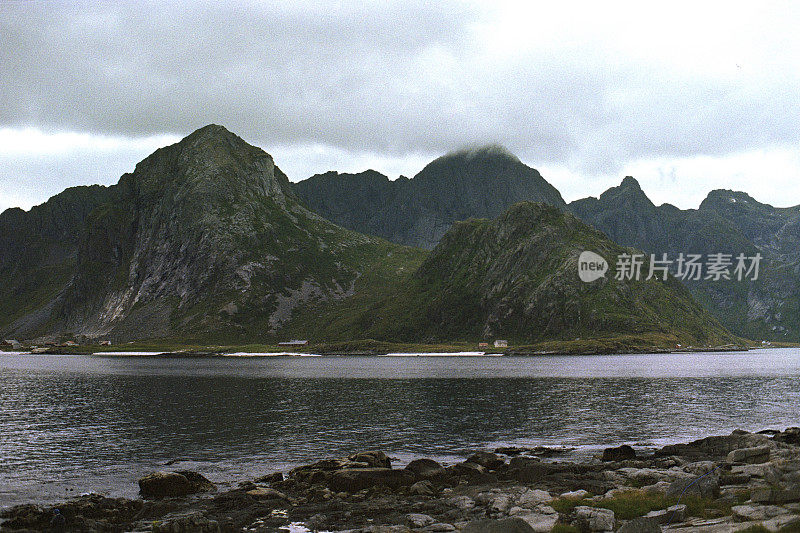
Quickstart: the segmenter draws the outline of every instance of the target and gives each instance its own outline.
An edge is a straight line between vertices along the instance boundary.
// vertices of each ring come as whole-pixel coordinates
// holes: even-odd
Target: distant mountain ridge
[[[748,255],[759,253],[763,256],[759,279],[755,281],[688,281],[687,285],[698,300],[702,303],[725,325],[737,334],[753,338],[794,341],[800,340],[800,213],[800,207],[776,208],[756,201],[746,193],[722,190],[712,190],[697,209],[682,210],[668,204],[654,206],[633,177],[626,177],[620,186],[609,189],[598,198],[586,198],[569,203],[569,209],[584,221],[598,228],[616,242],[659,255],[665,253],[674,260],[680,253]]]
[[[307,206],[333,222],[353,230],[382,237],[397,243],[431,249],[435,246],[453,222],[470,218],[495,218],[515,203],[522,201],[541,202],[564,209],[566,204],[558,191],[534,169],[529,167],[502,147],[490,145],[485,147],[457,151],[435,159],[411,179],[403,177],[391,182],[386,176],[372,170],[356,174],[341,174],[334,172],[316,175],[293,185],[294,191]]]
[[[587,246],[618,251],[618,246],[565,212],[562,198],[534,171],[498,149],[459,153],[436,160],[403,187],[431,194],[395,205],[444,224],[447,217],[467,216],[473,211],[500,213],[492,219],[470,220],[450,227],[432,253],[340,227],[307,208],[270,156],[220,126],[209,125],[148,156],[114,186],[70,189],[30,211],[10,210],[0,215],[0,249],[9,252],[0,265],[10,278],[0,292],[0,333],[4,338],[47,339],[82,336],[115,340],[166,339],[176,342],[268,343],[291,336],[329,342],[362,339],[411,342],[475,341],[501,335],[524,342],[587,335],[606,337],[628,332],[653,335],[661,347],[674,342],[727,342],[733,338],[676,283],[597,281],[593,288],[577,279],[576,253]],[[524,202],[505,209],[502,203],[538,191],[560,207]],[[383,178],[370,173],[360,177],[366,190],[385,195]],[[399,224],[402,235],[413,236],[407,229],[437,226]],[[495,202],[486,195],[495,188],[500,191]],[[483,192],[468,197],[473,187]],[[494,171],[501,177],[488,181]]]

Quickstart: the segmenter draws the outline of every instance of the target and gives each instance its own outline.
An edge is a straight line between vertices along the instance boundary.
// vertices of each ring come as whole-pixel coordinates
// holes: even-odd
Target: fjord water
[[[419,455],[452,462],[477,449],[489,449],[501,445],[570,445],[585,453],[622,442],[653,446],[741,429],[756,430],[800,425],[800,349],[777,349],[746,352],[654,355],[500,357],[354,357],[172,358],[0,355],[0,506],[29,501],[46,502],[89,491],[135,497],[137,477],[158,469],[197,469],[214,481],[229,484],[318,459],[345,455],[361,449],[383,449],[401,463]]]

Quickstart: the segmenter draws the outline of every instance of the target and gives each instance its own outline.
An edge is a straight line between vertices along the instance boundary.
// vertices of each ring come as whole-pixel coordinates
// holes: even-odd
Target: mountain
[[[521,201],[542,202],[562,208],[567,207],[559,192],[534,169],[527,166],[501,146],[487,146],[482,148],[458,151],[436,159],[411,179],[402,177],[394,181],[379,173],[371,170],[358,174],[342,174],[330,172],[313,176],[294,185],[294,190],[306,206],[339,225],[363,233],[380,236],[393,242],[429,249],[433,248],[453,222],[470,218],[493,218],[498,216],[514,203]]]
[[[97,206],[109,200],[111,196],[110,188],[95,186],[69,188],[27,212],[17,208],[8,209],[0,214],[0,278],[3,282],[0,286],[0,328],[18,320],[25,321],[24,317],[35,321],[37,315],[46,314],[48,307],[66,288],[76,265],[79,243],[86,219]]]
[[[516,204],[493,219],[472,219],[455,224],[431,253],[342,228],[305,207],[270,156],[220,126],[209,125],[147,157],[113,186],[70,189],[28,212],[12,209],[0,215],[0,244],[4,253],[2,271],[9,277],[0,298],[0,332],[5,337],[42,340],[81,336],[116,340],[159,339],[172,342],[263,343],[293,337],[324,341],[373,340],[418,342],[474,341],[500,335],[520,342],[583,336],[649,335],[663,346],[676,342],[720,344],[732,338],[674,282],[621,282],[609,277],[585,284],[577,278],[577,253],[588,248],[609,257],[623,249],[558,207],[529,203]],[[441,157],[407,184],[431,193],[412,204],[417,208],[444,205],[453,217],[466,214],[457,207],[470,179],[483,196],[493,186],[476,184],[493,172],[510,200],[513,181],[537,183],[538,173],[512,179],[521,169],[507,154],[493,149]],[[361,175],[363,190],[384,194],[385,180],[373,174]],[[499,203],[481,207],[487,211],[500,210]]]
[[[598,198],[586,198],[571,203],[568,208],[583,220],[599,229],[616,242],[658,255],[665,253],[673,260],[681,253],[700,253],[704,258],[717,253],[752,256],[759,252],[763,257],[758,280],[686,281],[687,285],[698,301],[702,303],[730,330],[742,336],[775,340],[800,340],[800,291],[799,277],[800,257],[797,246],[800,241],[800,208],[777,208],[757,202],[745,193],[719,190],[712,191],[697,209],[682,210],[668,204],[654,206],[633,177],[626,177],[620,186],[609,189]]]
[[[412,261],[420,253],[340,228],[300,205],[291,189],[288,180],[265,151],[252,146],[220,126],[211,125],[198,130],[176,144],[158,150],[137,165],[134,172],[123,175],[117,185],[104,190],[105,200],[90,210],[88,201],[74,222],[84,222],[80,232],[70,234],[69,263],[60,263],[58,293],[51,290],[39,305],[3,323],[6,336],[25,337],[64,334],[121,339],[187,337],[269,338],[288,321],[297,307],[309,301],[335,300],[349,296],[365,269],[383,269],[382,257],[393,252]],[[3,300],[4,306],[14,306],[18,296],[12,289]],[[43,209],[3,217],[30,219]],[[22,250],[28,246],[27,236],[17,243]]]
[[[433,342],[501,338],[510,338],[517,344],[547,340],[622,335],[655,335],[665,344],[717,345],[731,342],[735,339],[696,302],[682,285],[674,280],[615,280],[613,269],[600,279],[585,284],[578,276],[578,256],[587,249],[609,259],[630,250],[617,245],[601,233],[555,207],[524,201],[515,205],[495,219],[472,219],[454,224],[408,282],[370,306],[337,310],[337,315],[348,319],[334,322],[318,333],[323,336],[346,332],[351,335],[366,333],[370,338]]]

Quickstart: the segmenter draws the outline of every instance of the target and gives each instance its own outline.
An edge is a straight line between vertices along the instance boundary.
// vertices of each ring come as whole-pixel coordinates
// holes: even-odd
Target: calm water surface
[[[706,354],[516,357],[482,358],[478,357],[170,358],[118,358],[0,354],[0,506],[27,501],[48,501],[87,491],[134,497],[138,477],[164,467],[197,469],[215,481],[230,484],[301,463],[369,448],[381,448],[402,463],[421,455],[451,462],[476,449],[507,445],[571,445],[586,453],[623,442],[656,445],[741,429],[756,430],[800,425],[800,349],[774,349],[742,353]]]

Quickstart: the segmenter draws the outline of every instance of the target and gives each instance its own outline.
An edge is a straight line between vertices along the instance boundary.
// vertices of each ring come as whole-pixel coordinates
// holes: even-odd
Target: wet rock
[[[774,442],[767,435],[755,434],[739,430],[735,430],[731,435],[706,437],[686,444],[669,445],[655,452],[656,457],[675,456],[688,457],[696,459],[716,459],[726,457],[728,453],[737,449],[764,446],[775,446]]]
[[[608,509],[596,508],[585,506],[578,506],[573,511],[571,524],[583,532],[600,532],[613,531],[615,526],[615,517],[614,512]]]
[[[493,474],[489,473],[485,467],[476,463],[470,462],[464,462],[453,465],[446,470],[451,475],[465,478],[472,483],[478,484],[481,483],[492,483],[497,482],[497,477]]]
[[[266,488],[260,487],[246,491],[247,494],[259,500],[288,500],[287,496],[283,493],[277,490],[270,488]]]
[[[617,533],[661,533],[662,530],[660,524],[652,518],[646,517],[639,517],[625,523],[622,527],[617,530]]]
[[[433,485],[429,480],[423,480],[412,484],[408,492],[413,495],[424,496],[432,496],[436,493],[435,489]]]
[[[771,451],[769,446],[758,446],[760,447],[742,448],[731,451],[727,456],[726,460],[730,463],[749,463],[754,464],[763,463],[769,461]]]
[[[682,495],[696,495],[705,498],[717,498],[720,492],[719,477],[712,475],[706,475],[692,479],[680,479],[671,483],[666,493],[667,496],[678,497]]]
[[[364,451],[348,456],[348,460],[354,463],[360,463],[372,468],[391,468],[391,460],[383,451]]]
[[[178,471],[176,472],[156,472],[138,480],[140,492],[144,497],[179,497],[200,492],[214,490],[215,485],[199,473],[191,471]]]
[[[445,523],[435,523],[430,525],[423,528],[422,531],[429,532],[451,532],[456,531],[456,527],[451,524]]]
[[[258,478],[253,481],[260,483],[278,483],[284,481],[284,475],[280,471],[275,473],[266,475]]]
[[[344,492],[353,493],[364,489],[383,485],[395,490],[401,486],[410,485],[414,482],[413,476],[408,472],[404,470],[385,468],[349,468],[334,471],[329,473],[326,481],[329,488],[336,492]]]
[[[793,445],[800,446],[800,428],[796,427],[791,427],[782,432],[780,432],[773,437],[775,441]]]
[[[157,521],[152,524],[152,533],[216,533],[221,531],[220,524],[215,520],[208,519],[202,512],[197,512],[188,515],[164,521]]]
[[[427,480],[432,480],[439,479],[445,476],[445,469],[436,461],[429,459],[417,459],[410,462],[405,468],[405,470],[411,473],[416,479]]]
[[[470,456],[466,461],[468,463],[472,463],[477,464],[489,470],[495,470],[505,465],[505,461],[496,454],[494,453],[483,451],[479,451]]]
[[[530,533],[534,531],[530,525],[524,520],[515,517],[499,520],[495,520],[487,519],[470,522],[462,531],[464,533]]]
[[[620,445],[622,446],[603,449],[602,461],[608,462],[611,461],[621,461],[625,460],[636,459],[636,454],[634,449],[628,445]]]

